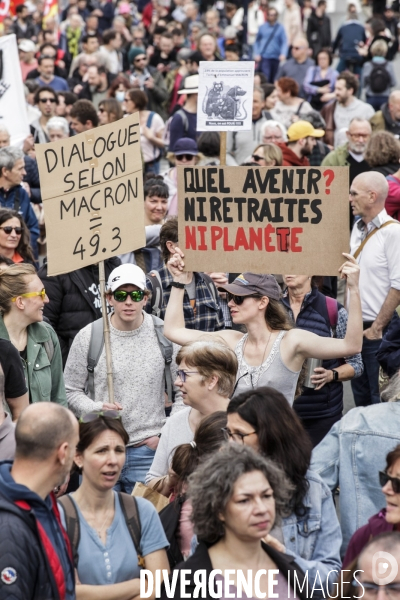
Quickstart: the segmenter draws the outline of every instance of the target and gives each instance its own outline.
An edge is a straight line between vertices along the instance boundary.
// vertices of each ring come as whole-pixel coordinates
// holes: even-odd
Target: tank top
[[[283,394],[291,405],[293,405],[296,387],[300,371],[294,372],[287,367],[282,361],[280,353],[280,345],[286,331],[281,331],[278,335],[273,344],[271,350],[262,365],[258,366],[249,366],[246,362],[243,355],[243,349],[247,340],[248,334],[244,335],[235,347],[235,351],[239,364],[236,383],[235,396],[243,392],[260,387],[269,386],[274,388]]]

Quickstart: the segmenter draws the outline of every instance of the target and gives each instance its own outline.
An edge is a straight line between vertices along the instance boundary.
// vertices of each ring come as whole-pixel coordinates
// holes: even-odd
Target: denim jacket
[[[308,582],[310,590],[314,587],[313,598],[322,598],[327,597],[326,587],[327,583],[330,590],[341,569],[340,550],[342,536],[331,492],[319,475],[310,470],[306,473],[309,484],[309,489],[303,502],[307,510],[305,516],[298,516],[293,513],[282,521],[282,531],[286,553],[295,557],[296,562],[302,570],[308,574]],[[337,573],[331,573],[327,581],[328,573],[336,569]],[[321,587],[325,590],[323,594]]]
[[[326,436],[313,451],[311,469],[319,474],[332,491],[340,485],[340,511],[343,542],[341,552],[343,557],[351,537],[356,530],[367,523],[370,517],[380,511],[385,502],[379,481],[378,471],[386,468],[386,456],[400,441],[400,401],[355,408],[350,411],[338,422],[334,425]]]

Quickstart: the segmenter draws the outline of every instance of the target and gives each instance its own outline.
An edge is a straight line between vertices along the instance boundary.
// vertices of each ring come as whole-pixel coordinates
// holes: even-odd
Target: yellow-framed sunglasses
[[[19,296],[12,298],[11,302],[15,302],[18,297],[22,297],[27,298],[32,297],[41,296],[42,300],[44,300],[46,296],[46,292],[44,287],[40,292],[32,292],[21,294]]]

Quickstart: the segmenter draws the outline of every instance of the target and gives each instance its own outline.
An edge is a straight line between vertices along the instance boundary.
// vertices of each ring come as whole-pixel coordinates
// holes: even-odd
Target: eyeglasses
[[[176,159],[180,160],[184,160],[189,161],[193,159],[194,155],[188,154],[182,154],[180,155],[175,155]]]
[[[105,411],[94,411],[87,414],[79,418],[79,423],[88,423],[92,422],[101,417],[112,419],[121,419],[121,416],[119,412],[115,410],[107,410]]]
[[[292,50],[299,50],[304,49],[304,47],[292,46]]]
[[[182,383],[185,383],[186,380],[186,376],[189,374],[195,374],[199,372],[197,371],[191,371],[177,370],[177,376],[181,379]]]
[[[144,296],[144,291],[142,290],[134,290],[130,292],[122,290],[116,290],[113,294],[114,299],[118,302],[125,302],[128,296],[130,296],[131,300],[134,302],[139,302],[143,300]]]
[[[354,139],[368,139],[370,136],[370,134],[352,134],[348,133],[349,136]]]
[[[56,103],[56,99],[54,98],[39,98],[39,102],[44,103],[48,103],[48,102],[52,103]]]
[[[244,444],[244,438],[257,433],[256,431],[251,432],[246,434],[238,433],[232,433],[229,429],[225,428],[220,428],[223,433],[226,441],[229,441],[231,438],[234,442]]]
[[[134,37],[134,39],[133,37],[134,41],[143,41],[144,39],[144,37]]]
[[[4,227],[0,227],[0,229],[1,229],[8,235],[12,233],[14,230],[17,235],[21,235],[23,231],[23,228],[21,227],[16,227],[6,226]]]
[[[381,487],[383,487],[390,481],[392,486],[393,492],[399,495],[400,491],[400,479],[398,478],[389,476],[386,472],[383,471],[379,471],[379,479]]]
[[[400,583],[392,583],[385,585],[379,585],[375,583],[371,582],[358,582],[357,580],[353,580],[352,585],[354,587],[360,592],[359,598],[363,597],[365,600],[377,598],[379,590],[383,589],[387,597],[391,600],[396,600],[400,599]]]
[[[234,295],[229,292],[227,292],[227,300],[228,302],[232,301],[238,306],[242,305],[245,299],[248,298],[261,298],[262,296],[256,294],[243,296]]]
[[[12,302],[15,302],[18,297],[30,298],[31,297],[41,296],[42,300],[44,300],[46,296],[46,292],[44,288],[39,292],[32,292],[21,294],[18,296],[11,299]]]
[[[265,160],[265,157],[263,156],[261,156],[253,154],[252,157],[252,159],[256,162],[258,162],[262,160]]]

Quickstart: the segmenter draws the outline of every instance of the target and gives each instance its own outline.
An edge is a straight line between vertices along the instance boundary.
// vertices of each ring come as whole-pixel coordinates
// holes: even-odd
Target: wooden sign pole
[[[102,306],[103,324],[104,338],[106,357],[107,381],[109,401],[112,405],[114,402],[114,392],[113,379],[112,362],[110,338],[110,332],[108,315],[107,310],[107,305],[105,295],[105,268],[104,261],[99,261],[99,275],[100,291]]]
[[[220,165],[225,167],[226,163],[226,156],[227,138],[227,134],[224,130],[223,132],[220,132]]]

